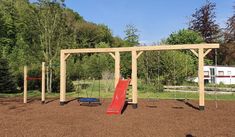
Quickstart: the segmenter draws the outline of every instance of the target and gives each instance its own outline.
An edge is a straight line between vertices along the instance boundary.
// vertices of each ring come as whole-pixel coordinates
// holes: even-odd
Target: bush
[[[11,72],[10,73],[9,63],[8,65],[8,60],[4,58],[0,58],[0,91],[1,93],[5,93],[16,92],[16,85],[15,80]]]
[[[28,90],[41,90],[41,80],[28,80],[27,87]],[[23,90],[24,82],[24,73],[22,72],[17,74],[16,75],[16,79],[17,83],[16,81],[18,87],[21,91]],[[28,77],[35,78],[41,78],[41,70],[39,69],[30,69],[32,70],[28,70]]]
[[[151,79],[148,83],[144,81],[143,81],[140,83],[138,83],[138,89],[143,91],[146,92],[163,92],[164,90],[164,85],[162,83],[161,77],[159,81],[156,77],[156,79]]]
[[[41,90],[41,80],[28,80],[28,85],[27,86],[28,90]],[[37,78],[41,78],[41,70],[39,69],[31,69],[33,70],[29,70],[28,73],[28,77]]]
[[[52,92],[59,92],[60,90],[60,79],[59,74],[57,77],[56,75],[52,83]],[[73,83],[71,79],[70,80],[68,76],[67,78],[66,83],[66,92],[73,92],[75,88],[74,87]]]

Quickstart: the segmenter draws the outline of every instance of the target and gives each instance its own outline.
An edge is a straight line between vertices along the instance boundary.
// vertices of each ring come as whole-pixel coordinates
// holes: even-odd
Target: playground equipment
[[[131,80],[132,86],[132,99],[129,103],[133,105],[134,108],[137,108],[138,101],[137,100],[138,96],[137,87],[137,60],[139,56],[144,52],[142,51],[150,51],[157,50],[161,51],[166,50],[180,50],[184,49],[185,50],[187,49],[193,52],[193,54],[197,56],[198,58],[198,67],[199,83],[198,81],[199,87],[199,108],[200,110],[204,110],[205,103],[204,96],[205,96],[204,89],[204,73],[203,69],[204,63],[204,58],[212,49],[219,48],[219,44],[186,44],[184,45],[172,45],[150,46],[142,46],[132,47],[110,48],[99,48],[77,49],[65,49],[61,50],[60,57],[60,104],[63,105],[66,103],[66,60],[71,54],[88,53],[109,53],[115,60],[115,86],[117,85],[120,77],[120,52],[131,52],[132,56],[132,76],[131,74],[132,82]]]
[[[78,102],[79,100],[80,105],[88,105],[88,106],[96,104],[101,105],[100,90],[101,92],[101,83],[99,78],[98,83],[99,86],[98,91],[99,95],[98,99],[96,96],[96,98],[92,96],[93,92],[94,92],[95,82],[95,78],[93,78],[92,87],[91,91],[89,93],[87,89],[86,91],[85,89],[86,97],[78,97]],[[98,64],[100,64],[100,56],[98,56]],[[100,65],[98,65],[98,70],[100,70]]]
[[[128,88],[130,82],[129,78],[128,80],[122,80],[120,79],[116,87],[112,101],[108,108],[106,112],[108,114],[121,114],[123,108],[125,104],[126,98],[126,92]]]
[[[23,103],[27,103],[27,91],[28,93],[27,88],[27,81],[30,80],[39,80],[43,81],[41,83],[41,102],[44,103],[45,103],[45,62],[42,62],[42,71],[41,69],[42,73],[41,78],[39,77],[30,77],[27,75],[28,71],[28,67],[26,66],[24,66],[24,86],[23,99]]]
[[[100,92],[100,79],[99,82],[99,98],[96,98],[92,97],[92,95],[94,87],[95,82],[94,81],[96,80],[93,79],[92,91],[91,89],[90,93],[89,95],[87,90],[85,90],[86,94],[86,97],[81,98],[79,97],[78,101],[80,102],[80,106],[81,105],[87,104],[85,105],[97,104],[101,105]]]

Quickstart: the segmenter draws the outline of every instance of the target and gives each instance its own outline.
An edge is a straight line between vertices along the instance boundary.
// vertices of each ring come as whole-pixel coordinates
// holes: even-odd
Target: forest
[[[0,0],[0,93],[11,93],[18,92],[23,90],[23,66],[27,65],[30,68],[29,75],[34,76],[41,76],[41,63],[46,61],[46,91],[50,93],[53,92],[59,92],[60,49],[88,48],[123,47],[142,46],[146,46],[139,43],[140,30],[133,24],[127,24],[123,31],[126,34],[124,38],[114,36],[111,29],[107,25],[86,21],[83,16],[69,8],[65,4],[64,0],[39,0],[33,3],[28,0]],[[206,58],[205,64],[210,65],[226,65],[230,66],[235,65],[235,4],[234,8],[233,16],[229,17],[226,23],[226,27],[221,28],[217,22],[216,13],[216,3],[208,1],[205,4],[191,12],[191,17],[188,21],[188,27],[171,33],[168,37],[158,42],[159,46],[168,44],[172,45],[181,44],[220,43],[220,48],[211,52]],[[145,86],[154,90],[163,90],[163,85],[181,85],[187,83],[189,78],[197,77],[197,58],[189,51],[184,50],[180,51],[157,51],[145,52],[138,60],[138,77],[145,85]],[[67,91],[74,91],[75,89],[73,81],[89,79],[101,80],[102,79],[113,79],[114,61],[109,54],[78,54],[70,57],[67,62]],[[127,78],[131,73],[131,54],[127,53],[121,53],[121,73],[122,77]],[[29,83],[29,90],[40,89],[40,81],[34,81]]]

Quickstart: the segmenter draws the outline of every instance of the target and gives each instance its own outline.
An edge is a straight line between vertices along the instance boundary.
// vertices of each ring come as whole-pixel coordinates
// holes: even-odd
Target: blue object
[[[99,102],[99,99],[95,98],[80,98],[79,101],[82,102]]]

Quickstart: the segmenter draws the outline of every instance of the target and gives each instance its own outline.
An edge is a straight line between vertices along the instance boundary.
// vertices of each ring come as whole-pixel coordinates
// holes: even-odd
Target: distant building
[[[235,84],[235,67],[225,66],[204,66],[204,79],[205,83],[212,83],[221,84],[219,83],[228,84]],[[196,83],[198,80],[198,78],[196,78],[195,81]]]

